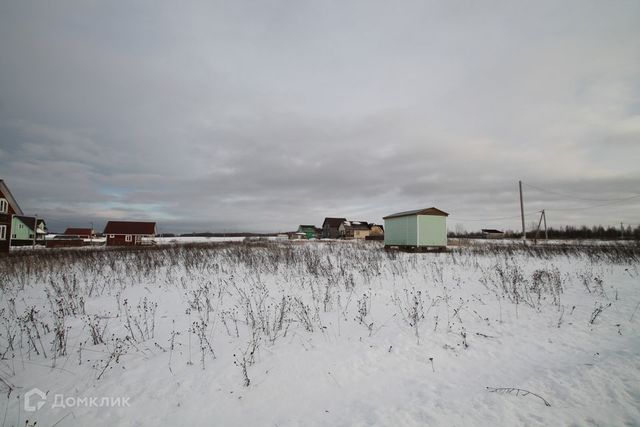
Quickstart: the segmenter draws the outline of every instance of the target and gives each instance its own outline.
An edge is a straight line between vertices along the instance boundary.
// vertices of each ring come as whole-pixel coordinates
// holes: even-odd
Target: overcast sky
[[[44,216],[51,230],[94,223],[99,230],[107,219],[157,219],[162,232],[294,230],[301,223],[321,224],[325,215],[380,222],[386,213],[435,206],[450,213],[449,229],[461,223],[467,228],[519,228],[518,180],[546,191],[524,186],[527,224],[537,219],[535,211],[546,207],[550,225],[640,223],[640,198],[611,202],[640,195],[640,2],[634,1],[320,1],[130,1],[0,1],[0,177],[9,185],[25,213]]]

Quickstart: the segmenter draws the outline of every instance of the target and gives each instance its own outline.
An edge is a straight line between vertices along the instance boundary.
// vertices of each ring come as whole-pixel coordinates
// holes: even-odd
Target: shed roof
[[[396,213],[383,217],[383,219],[395,218],[400,217],[418,215],[423,215],[444,216],[448,216],[449,214],[441,210],[434,207],[429,207],[431,208],[427,208],[402,212]]]
[[[109,221],[105,227],[104,234],[115,234],[138,235],[156,235],[156,222],[146,222],[124,221]]]
[[[0,179],[0,192],[7,200],[9,204],[13,209],[16,215],[23,215],[23,212],[7,186],[4,181],[5,180]]]

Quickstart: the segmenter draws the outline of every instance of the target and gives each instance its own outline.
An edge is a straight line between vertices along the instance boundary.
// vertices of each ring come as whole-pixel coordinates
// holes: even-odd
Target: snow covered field
[[[0,384],[3,425],[113,426],[202,425],[328,426],[375,425],[638,425],[640,416],[640,248],[633,246],[542,247],[524,250],[519,246],[485,244],[459,248],[449,253],[408,254],[384,251],[380,243],[308,242],[300,245],[287,242],[226,243],[183,246],[164,245],[143,250],[72,250],[24,252],[0,260]]]

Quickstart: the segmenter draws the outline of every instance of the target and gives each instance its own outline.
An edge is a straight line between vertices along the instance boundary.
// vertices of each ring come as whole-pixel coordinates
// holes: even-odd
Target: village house
[[[97,237],[94,229],[88,228],[67,228],[64,233],[64,236],[73,237],[77,237],[83,239],[89,239]]]
[[[304,233],[306,237],[304,238],[309,239],[314,239],[319,238],[321,234],[321,230],[316,227],[313,225],[300,225],[298,228],[297,233]]]
[[[23,213],[4,181],[0,179],[0,253],[8,253],[10,249],[10,244],[12,229],[12,219],[13,215],[23,215]]]
[[[373,224],[369,224],[370,228],[370,235],[380,236],[384,235],[384,227],[381,225],[375,224],[371,223]]]
[[[431,208],[421,209],[397,213],[389,215],[383,218],[385,222],[384,227],[384,237],[385,247],[394,246],[416,248],[446,248],[447,244],[447,237],[446,218],[449,214],[432,206]]]
[[[501,231],[496,229],[483,229],[481,230],[482,236],[483,238],[488,239],[500,239],[504,237],[504,232]]]
[[[11,246],[24,246],[38,244],[45,246],[47,230],[45,221],[43,219],[20,215],[14,215],[12,219],[11,234]]]
[[[365,239],[370,233],[370,227],[368,222],[362,221],[343,221],[340,225],[338,229],[339,234],[341,238],[348,239]]]
[[[131,246],[149,243],[148,238],[155,237],[156,233],[156,222],[118,221],[109,221],[105,227],[103,235],[106,237],[106,246]]]
[[[346,221],[346,218],[336,218],[328,217],[324,219],[322,230],[322,238],[330,238],[334,239],[339,237],[339,232],[338,230],[342,222]]]

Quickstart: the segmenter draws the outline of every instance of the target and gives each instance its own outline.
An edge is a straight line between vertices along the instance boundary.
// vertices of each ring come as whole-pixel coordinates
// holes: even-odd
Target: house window
[[[8,203],[6,199],[2,198],[0,198],[0,213],[7,213],[8,211]]]
[[[5,225],[0,225],[0,240],[6,240],[6,236],[7,226]]]
[[[125,240],[127,242],[131,242],[132,240],[132,236],[130,235],[126,235]]]

